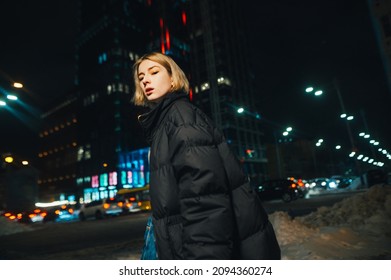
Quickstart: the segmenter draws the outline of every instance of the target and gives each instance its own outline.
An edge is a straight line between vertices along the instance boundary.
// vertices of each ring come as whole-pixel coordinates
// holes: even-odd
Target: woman
[[[188,100],[189,83],[184,73],[170,57],[160,53],[151,53],[143,56],[134,64],[134,78],[136,87],[133,101],[135,105],[147,106],[152,109],[139,117],[139,121],[144,130],[148,142],[151,146],[150,161],[150,190],[154,231],[159,259],[280,259],[280,249],[275,236],[273,228],[257,196],[251,189],[248,181],[242,171],[238,161],[230,150],[221,132],[215,128],[210,119]]]

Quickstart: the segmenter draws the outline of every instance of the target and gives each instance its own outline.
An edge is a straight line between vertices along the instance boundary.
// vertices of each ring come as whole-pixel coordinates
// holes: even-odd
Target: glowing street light
[[[342,97],[337,79],[333,79],[333,86],[337,94],[342,114],[340,116],[341,118],[345,118],[349,121],[354,119],[354,117],[353,116],[349,116],[344,112],[346,112],[344,103]],[[355,145],[353,139],[351,130],[349,122],[346,122],[346,126],[351,146],[351,150],[354,151],[355,149]],[[314,91],[314,87],[310,86],[305,89],[305,92],[308,93]],[[323,93],[320,89],[315,92],[315,96],[320,95]]]
[[[305,90],[306,93],[312,93],[314,90],[314,88],[312,87],[307,87]],[[314,93],[315,96],[319,96],[323,94],[323,91],[321,90],[316,90]]]
[[[12,156],[8,156],[4,158],[4,161],[8,163],[12,163],[14,160]]]
[[[321,146],[324,140],[323,139],[319,139],[316,144],[317,147]]]
[[[304,90],[308,93],[309,93],[313,91],[315,89],[312,87],[308,87]]]
[[[237,109],[237,112],[240,114],[244,112],[244,108],[242,107],[241,107]]]
[[[288,136],[291,131],[292,133],[293,128],[291,127],[287,127],[283,133],[281,134],[284,136]]]
[[[14,82],[13,85],[13,87],[18,88],[23,88],[23,84],[18,82]]]
[[[18,100],[18,97],[14,95],[10,94],[8,94],[7,97],[7,99],[14,101]]]

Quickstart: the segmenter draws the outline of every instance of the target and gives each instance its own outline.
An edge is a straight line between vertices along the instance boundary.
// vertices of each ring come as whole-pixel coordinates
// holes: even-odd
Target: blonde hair
[[[138,69],[140,64],[145,60],[150,60],[157,63],[161,64],[167,71],[172,79],[172,87],[170,92],[181,91],[189,94],[189,82],[186,76],[180,67],[176,63],[172,58],[164,54],[156,52],[152,52],[144,55],[136,61],[133,67],[133,77],[135,85],[135,92],[132,101],[135,105],[144,106],[148,106],[149,102],[145,96],[143,91],[140,85],[138,74]]]

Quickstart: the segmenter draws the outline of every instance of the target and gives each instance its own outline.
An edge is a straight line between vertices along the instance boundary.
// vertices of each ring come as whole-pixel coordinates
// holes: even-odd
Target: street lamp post
[[[350,144],[351,146],[351,152],[356,152],[357,150],[354,142],[352,133],[350,125],[350,120],[352,120],[354,116],[348,116],[346,113],[345,105],[342,96],[338,81],[335,77],[332,81],[332,84],[337,94],[338,99],[341,110],[340,118],[345,119],[346,117],[346,127]],[[319,96],[324,92],[320,90],[317,90],[314,94],[315,96]],[[315,90],[313,87],[307,87],[306,92],[309,93]],[[356,163],[357,172],[360,172],[360,168],[357,162]]]
[[[351,150],[355,152],[356,149],[353,138],[349,121],[353,119],[353,116],[348,116],[346,113],[345,105],[343,100],[338,81],[335,77],[332,82],[334,88],[337,94],[338,99],[341,110],[341,114],[340,117],[344,119],[346,118],[346,126],[349,139],[351,146]],[[315,89],[312,87],[307,87],[305,91],[308,93],[313,92]],[[320,90],[316,90],[314,94],[316,97],[320,95],[324,92]]]
[[[336,90],[341,108],[342,112],[342,114],[346,114],[345,106],[343,101],[339,86],[339,84],[336,78],[333,79],[333,84]],[[350,126],[349,119],[347,119],[346,124],[348,135],[350,141],[352,152],[356,150],[352,134]]]

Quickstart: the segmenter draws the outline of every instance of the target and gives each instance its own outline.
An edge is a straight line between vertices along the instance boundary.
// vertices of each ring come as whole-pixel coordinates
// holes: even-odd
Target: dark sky
[[[258,96],[257,109],[264,119],[272,121],[281,126],[290,125],[302,136],[330,138],[334,143],[340,137],[342,142],[347,140],[346,128],[339,118],[340,109],[336,93],[330,83],[334,77],[339,80],[341,91],[347,111],[356,118],[352,124],[355,132],[365,127],[360,112],[364,113],[369,131],[379,141],[389,147],[391,137],[388,123],[390,119],[388,109],[391,103],[391,94],[388,90],[369,14],[366,0],[320,0],[316,1],[304,0],[298,1],[277,0],[273,1],[247,1],[248,17],[252,26],[249,36],[255,51],[249,55],[255,66]],[[22,93],[31,102],[49,101],[53,98],[68,91],[72,86],[74,71],[74,37],[76,24],[75,1],[63,0],[49,0],[31,1],[13,0],[0,3],[0,71],[15,80],[22,81],[26,87]],[[0,115],[0,152],[10,151],[30,154],[33,150],[30,146],[36,147],[36,141],[31,138],[34,130],[31,125],[21,121],[9,113],[2,111]],[[309,83],[323,88],[325,93],[320,99],[305,95],[304,89]]]
[[[335,78],[339,81],[341,95],[348,113],[354,115],[355,119],[351,124],[355,144],[360,144],[363,139],[357,136],[358,131],[365,130],[366,125],[371,135],[390,151],[391,129],[389,129],[391,94],[387,87],[379,51],[366,0],[348,0],[286,1],[257,1],[259,9],[249,6],[249,16],[254,27],[250,35],[258,53],[254,56],[254,61],[261,73],[257,80],[259,84],[259,101],[258,105],[261,115],[283,126],[290,125],[301,134],[328,139],[333,143],[348,143],[348,139],[346,125],[339,117],[341,111],[336,92],[331,82]],[[307,85],[320,86],[325,93],[320,97],[308,96],[303,92]]]

